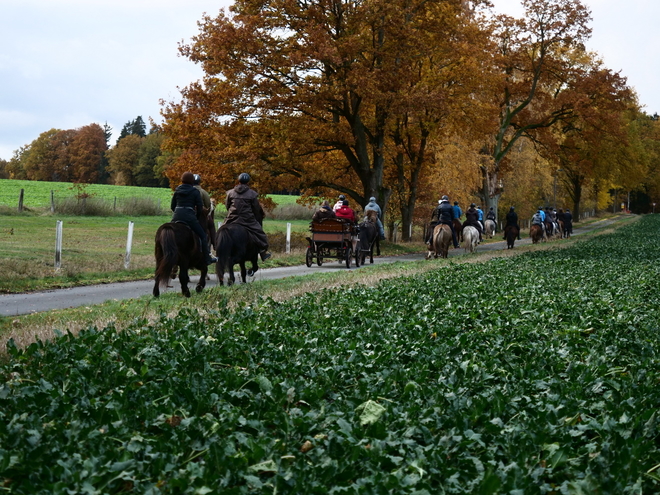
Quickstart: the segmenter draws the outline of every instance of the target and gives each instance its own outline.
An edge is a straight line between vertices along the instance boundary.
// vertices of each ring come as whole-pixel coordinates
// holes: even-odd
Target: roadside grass
[[[0,318],[0,353],[5,352],[7,340],[13,339],[19,348],[39,340],[45,341],[53,338],[56,332],[75,334],[90,327],[100,329],[111,325],[120,330],[139,320],[155,321],[163,315],[172,317],[187,309],[194,309],[202,314],[231,310],[241,307],[257,306],[267,300],[281,301],[329,288],[352,287],[359,285],[372,286],[383,280],[433,271],[452,264],[481,263],[499,257],[513,257],[524,253],[567,248],[592,237],[610,233],[641,218],[637,216],[619,216],[614,225],[609,224],[568,240],[554,241],[532,245],[518,246],[514,250],[480,251],[473,255],[461,255],[450,259],[422,260],[379,265],[367,264],[357,270],[346,270],[273,280],[257,280],[248,284],[238,284],[231,287],[215,285],[214,279],[201,294],[194,293],[190,299],[183,298],[178,290],[166,292],[157,300],[149,295],[134,299],[107,302],[102,304],[13,317]],[[302,260],[303,254],[290,254],[293,262],[298,255]]]
[[[33,213],[21,215],[0,215],[0,271],[3,275],[0,279],[0,293],[16,293],[93,284],[147,279],[153,276],[154,264],[154,235],[159,226],[170,220],[170,216],[114,217],[102,217],[39,215]],[[274,255],[262,267],[289,266],[303,263],[307,244],[309,220],[289,220],[265,219],[264,226]],[[398,244],[383,242],[381,251],[386,255],[423,251],[422,243]],[[55,270],[55,233],[57,220],[63,221],[62,261],[60,270]],[[129,220],[134,222],[132,250],[129,268],[124,270],[124,264]],[[291,254],[285,254],[287,222],[292,225]]]

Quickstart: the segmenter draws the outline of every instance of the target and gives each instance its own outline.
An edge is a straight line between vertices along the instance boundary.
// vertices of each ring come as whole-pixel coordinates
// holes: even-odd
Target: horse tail
[[[224,273],[229,272],[232,267],[229,259],[231,255],[232,247],[232,239],[229,231],[229,227],[225,227],[218,230],[216,236],[216,256],[218,260],[216,264],[216,273],[218,280],[222,280],[224,277]]]
[[[175,234],[171,225],[165,224],[159,228],[156,235],[155,254],[157,265],[155,275],[155,282],[160,286],[166,286],[171,276],[174,267],[178,265],[178,251]]]

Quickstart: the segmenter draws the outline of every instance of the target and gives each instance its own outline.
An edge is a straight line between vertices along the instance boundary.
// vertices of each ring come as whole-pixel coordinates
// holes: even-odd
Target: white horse
[[[470,226],[466,226],[463,230],[463,240],[465,244],[465,252],[474,253],[479,240],[479,234],[478,230],[474,227]]]
[[[488,220],[485,220],[484,231],[487,236],[492,239],[495,233],[496,225],[494,221],[490,219],[486,219]]]

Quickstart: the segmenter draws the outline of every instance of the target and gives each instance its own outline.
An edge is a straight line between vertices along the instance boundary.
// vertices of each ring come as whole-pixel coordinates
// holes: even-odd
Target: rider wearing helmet
[[[198,220],[198,212],[203,211],[203,204],[201,196],[199,192],[194,186],[194,175],[190,172],[185,172],[181,178],[182,184],[177,187],[172,197],[171,204],[171,209],[173,212],[172,222],[182,222],[189,226],[193,232],[199,236],[201,244],[201,249],[205,256],[206,263],[211,264],[217,262],[217,258],[211,256],[208,240],[205,230],[200,224]]]
[[[454,201],[453,207],[454,209],[454,217],[458,220],[460,220],[460,218],[463,214],[463,212],[459,205],[458,201]]]
[[[250,180],[250,176],[246,173],[241,173],[238,178],[238,184],[232,189],[227,191],[225,204],[227,211],[227,215],[223,224],[220,228],[230,224],[235,224],[240,225],[246,228],[250,236],[258,247],[262,261],[265,261],[271,257],[271,253],[268,252],[268,239],[263,229],[262,224],[265,214],[258,200],[258,194],[247,185]]]
[[[469,208],[466,212],[466,219],[463,224],[463,228],[470,226],[474,227],[478,230],[479,234],[479,242],[482,242],[483,230],[482,224],[479,220],[479,214],[475,204],[473,202]]]
[[[346,199],[345,195],[341,194],[340,194],[338,198],[338,200],[333,207],[333,211],[336,213],[338,209],[342,207],[343,205],[343,201],[347,200]]]
[[[437,206],[432,214],[429,243],[431,242],[435,225],[441,224],[448,225],[451,229],[453,244],[456,249],[459,247],[455,230],[453,224],[453,220],[455,216],[454,208],[450,203],[447,195],[443,195]]]
[[[369,202],[364,209],[365,216],[368,211],[375,211],[377,215],[376,218],[380,236],[380,240],[384,240],[385,238],[384,228],[381,219],[382,215],[382,211],[380,207],[377,203],[375,197],[370,197]]]
[[[507,226],[513,226],[517,229],[518,233],[518,237],[517,235],[518,240],[521,240],[520,235],[520,229],[518,223],[518,216],[516,212],[515,211],[514,206],[511,206],[509,211],[506,216],[506,222],[505,231]],[[506,236],[503,238],[506,239]]]
[[[213,211],[211,199],[209,193],[201,187],[202,177],[198,174],[194,174],[194,186],[200,193],[204,207],[202,212],[198,212],[198,220],[204,229],[205,228],[209,237],[209,241],[214,248],[215,246],[215,229]]]

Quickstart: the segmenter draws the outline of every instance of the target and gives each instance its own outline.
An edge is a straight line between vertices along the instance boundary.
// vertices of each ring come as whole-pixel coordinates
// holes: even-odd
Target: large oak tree
[[[168,138],[165,146],[179,158],[167,173],[173,182],[185,170],[199,171],[212,191],[230,188],[239,172],[248,170],[266,188],[294,188],[310,194],[344,193],[363,206],[373,194],[385,210],[393,189],[397,191],[402,214],[409,223],[415,205],[419,183],[429,162],[428,139],[450,132],[449,117],[471,112],[478,106],[466,105],[485,75],[479,64],[486,41],[469,2],[457,0],[426,1],[422,0],[342,0],[280,1],[238,0],[228,14],[204,18],[192,43],[181,47],[182,54],[203,67],[205,78],[182,89],[182,101],[165,104],[163,129]]]

